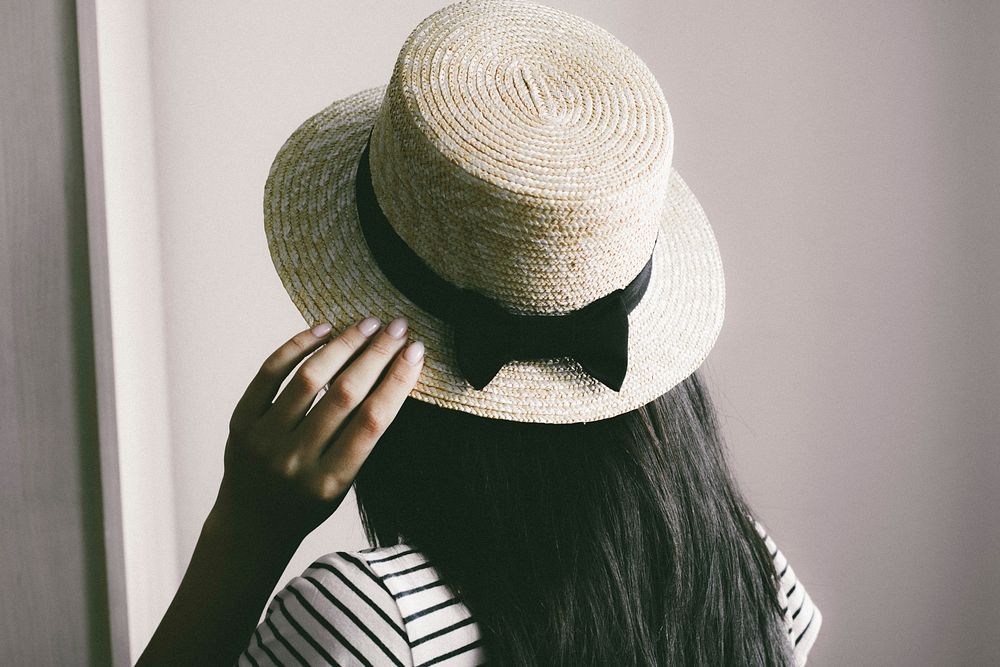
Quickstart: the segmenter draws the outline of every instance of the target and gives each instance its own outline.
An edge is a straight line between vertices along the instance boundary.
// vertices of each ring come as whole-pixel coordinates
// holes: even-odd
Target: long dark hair
[[[777,598],[777,572],[730,472],[711,400],[697,371],[664,395],[642,407],[613,418],[578,424],[539,424],[487,419],[408,398],[356,478],[356,491],[364,528],[374,546],[387,546],[404,541],[423,551],[469,608],[480,627],[491,665],[794,665]]]

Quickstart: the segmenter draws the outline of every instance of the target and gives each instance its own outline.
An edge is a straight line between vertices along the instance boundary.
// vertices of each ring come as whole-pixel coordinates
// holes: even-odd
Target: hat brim
[[[264,190],[264,225],[272,261],[289,296],[308,323],[330,322],[337,333],[370,314],[385,323],[401,315],[409,320],[409,338],[425,341],[425,364],[410,397],[440,406],[489,418],[527,422],[568,423],[601,420],[638,408],[670,390],[702,365],[718,336],[724,318],[725,288],[723,269],[717,242],[704,210],[676,170],[672,169],[649,286],[639,305],[629,314],[628,372],[618,393],[591,377],[572,358],[510,361],[483,390],[476,390],[458,373],[450,325],[420,309],[387,280],[370,253],[359,224],[355,202],[354,180],[358,161],[387,87],[381,84],[338,100],[304,122],[285,142],[273,161]]]

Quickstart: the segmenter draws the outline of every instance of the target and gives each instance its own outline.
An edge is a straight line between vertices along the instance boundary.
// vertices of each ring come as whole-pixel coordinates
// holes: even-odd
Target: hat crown
[[[575,15],[523,0],[472,0],[445,6],[424,19],[409,35],[398,56],[373,127],[370,148],[372,184],[382,210],[397,233],[436,273],[458,286],[477,290],[519,313],[556,314],[577,309],[629,283],[649,259],[666,203],[673,151],[672,121],[664,96],[652,73],[637,54],[600,26]]]

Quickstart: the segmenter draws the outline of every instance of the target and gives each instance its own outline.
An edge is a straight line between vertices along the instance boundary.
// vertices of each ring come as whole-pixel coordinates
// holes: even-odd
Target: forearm
[[[262,527],[245,525],[217,505],[206,520],[191,560],[176,595],[151,640],[137,663],[137,667],[149,667],[161,665],[232,665],[247,644],[257,624],[260,614],[297,546],[297,541],[272,536]]]

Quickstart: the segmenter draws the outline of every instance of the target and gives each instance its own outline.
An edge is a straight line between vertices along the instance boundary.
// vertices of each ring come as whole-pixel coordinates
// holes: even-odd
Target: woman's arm
[[[204,524],[195,550],[176,594],[154,635],[139,660],[138,665],[231,665],[246,645],[256,626],[261,610],[298,545],[272,536],[258,526],[239,527],[216,504]]]
[[[225,471],[217,499],[203,526],[195,551],[176,595],[137,665],[232,665],[248,642],[267,599],[301,541],[339,507],[362,465],[415,384],[423,362],[423,344],[416,341],[399,354],[406,341],[406,321],[399,318],[373,337],[379,322],[368,317],[331,340],[329,324],[297,334],[268,357],[235,408],[225,451]],[[282,392],[274,399],[285,377],[308,356]],[[329,390],[312,406],[321,389],[329,383]]]

